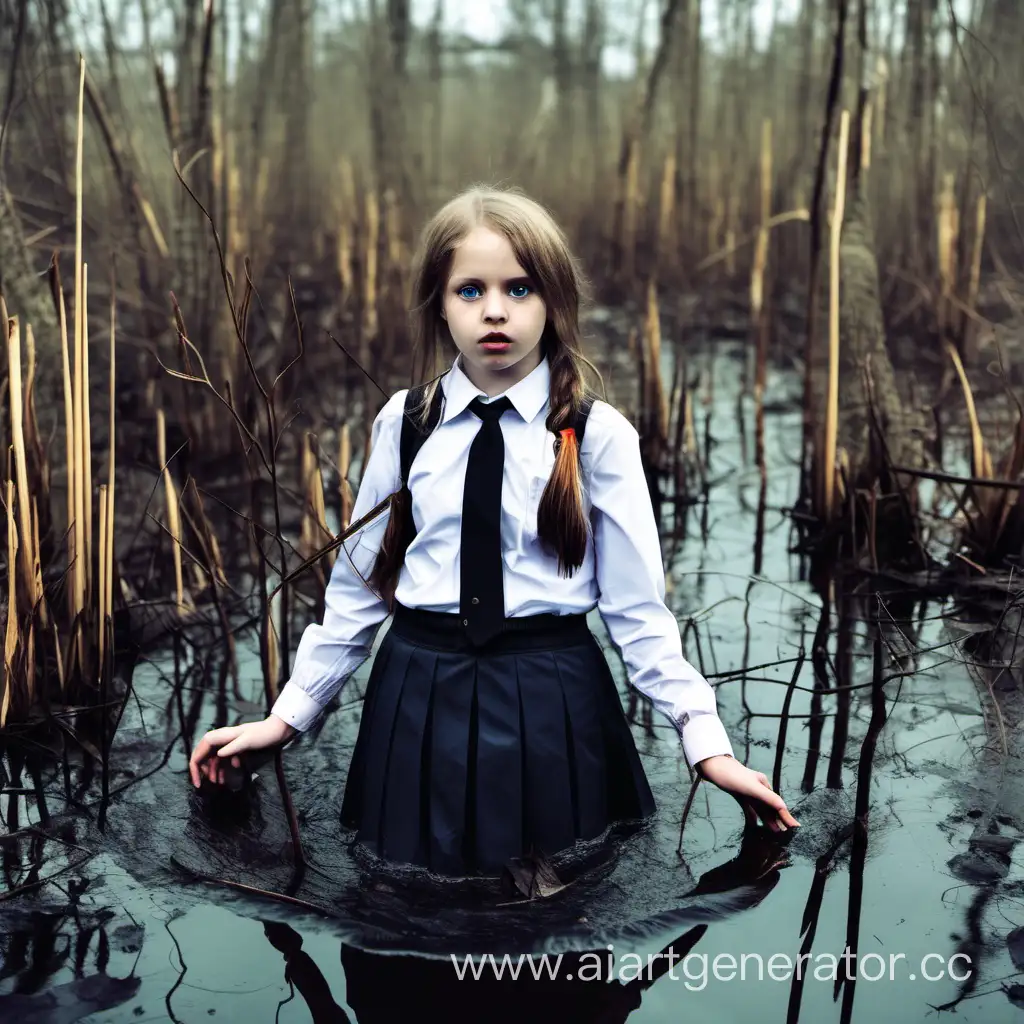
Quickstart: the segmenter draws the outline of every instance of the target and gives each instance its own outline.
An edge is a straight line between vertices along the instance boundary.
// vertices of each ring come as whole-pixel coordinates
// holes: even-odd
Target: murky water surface
[[[714,367],[714,405],[696,408],[701,447],[708,412],[712,439],[708,499],[666,518],[665,554],[688,655],[717,684],[721,711],[740,757],[778,782],[803,828],[786,842],[745,830],[737,804],[716,789],[698,788],[678,853],[680,817],[691,785],[671,727],[637,708],[636,736],[659,803],[658,820],[617,847],[585,850],[574,865],[555,865],[570,884],[552,896],[524,903],[495,886],[440,886],[384,874],[351,856],[336,820],[368,663],[355,676],[320,732],[288,748],[284,761],[309,865],[291,903],[201,880],[195,874],[285,894],[293,877],[291,845],[272,764],[262,769],[248,797],[212,807],[190,789],[179,728],[183,717],[207,729],[218,710],[189,673],[178,704],[168,663],[142,662],[115,744],[111,789],[122,788],[100,821],[98,780],[43,771],[50,820],[26,810],[26,796],[0,796],[8,823],[41,831],[0,839],[5,891],[28,887],[0,902],[0,1019],[29,1022],[226,1021],[398,1021],[430,1014],[452,1020],[550,1020],[666,1024],[678,1021],[921,1021],[952,1004],[962,1021],[1012,1020],[1024,1006],[1024,897],[1020,693],[1010,672],[975,666],[957,641],[973,628],[915,594],[844,593],[822,628],[823,599],[802,577],[788,510],[796,499],[800,381],[787,372],[770,372],[763,548],[756,551],[760,476],[751,459],[753,432],[749,405],[745,438],[736,411],[743,350],[722,342],[700,358]],[[487,962],[460,981],[450,953],[509,955],[501,981]],[[243,690],[259,700],[258,662],[251,654],[243,663]],[[880,650],[871,641],[870,622],[885,622]],[[238,721],[256,709],[229,705],[226,720]],[[881,688],[870,685],[876,666],[888,679]],[[66,781],[79,807],[67,812]]]

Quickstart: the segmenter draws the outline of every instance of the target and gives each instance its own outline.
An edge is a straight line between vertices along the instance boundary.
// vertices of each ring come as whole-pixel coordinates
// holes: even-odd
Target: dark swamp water
[[[924,1021],[952,1009],[964,1021],[1024,1020],[1024,857],[1024,778],[1020,722],[1024,709],[1014,672],[997,666],[1007,653],[984,645],[985,630],[954,608],[910,588],[878,598],[875,583],[840,597],[823,623],[823,602],[791,552],[801,424],[799,378],[786,369],[769,369],[763,547],[756,552],[760,476],[751,459],[752,417],[743,436],[736,410],[744,347],[721,341],[693,359],[714,372],[714,404],[696,415],[702,448],[706,412],[711,426],[708,500],[666,518],[665,557],[687,654],[713,682],[738,756],[777,781],[803,827],[784,842],[745,827],[736,803],[710,786],[697,789],[678,854],[681,815],[691,786],[671,727],[636,710],[635,734],[661,809],[655,822],[615,847],[584,849],[572,864],[555,863],[566,888],[530,902],[498,887],[437,886],[415,876],[389,876],[351,855],[336,821],[369,662],[360,669],[318,731],[289,746],[283,760],[309,866],[294,889],[291,846],[272,763],[263,767],[246,794],[213,804],[188,785],[181,720],[196,721],[196,736],[216,722],[250,720],[260,708],[230,700],[220,707],[201,683],[208,651],[192,651],[175,673],[171,658],[142,660],[112,748],[111,800],[102,815],[98,774],[52,767],[18,772],[7,750],[0,841],[0,1020],[33,1022],[261,1021],[540,1020],[658,1024],[679,1021]],[[525,959],[518,980],[458,980],[449,953],[545,953],[559,980],[535,980]],[[260,701],[259,660],[253,651],[242,663],[242,691]],[[293,896],[290,902],[195,878],[196,874]],[[869,623],[881,619],[880,642],[873,641]],[[837,961],[848,945],[860,960]],[[1020,615],[1010,602],[1003,622]]]

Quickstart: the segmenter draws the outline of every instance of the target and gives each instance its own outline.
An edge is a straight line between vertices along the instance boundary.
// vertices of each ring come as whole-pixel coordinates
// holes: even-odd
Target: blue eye
[[[479,293],[479,289],[475,285],[467,284],[459,288],[457,294],[466,299],[472,299],[478,297]],[[475,294],[467,294],[467,292],[471,292]]]
[[[527,284],[517,284],[512,287],[511,292],[514,298],[525,298],[530,293],[531,289]]]

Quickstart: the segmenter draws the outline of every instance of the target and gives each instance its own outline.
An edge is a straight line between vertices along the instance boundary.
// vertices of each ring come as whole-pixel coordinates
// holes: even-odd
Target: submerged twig
[[[245,885],[241,883],[206,875],[192,869],[183,864],[172,855],[169,861],[178,869],[190,875],[196,880],[210,884],[223,886],[253,895],[266,897],[314,912],[327,917],[331,916],[328,912],[314,904],[296,897],[257,887]]]

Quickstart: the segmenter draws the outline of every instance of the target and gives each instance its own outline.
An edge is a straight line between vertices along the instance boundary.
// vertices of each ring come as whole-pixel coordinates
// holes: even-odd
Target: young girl
[[[299,643],[293,672],[265,721],[208,731],[190,759],[191,780],[223,781],[225,761],[307,730],[370,650],[380,623],[394,615],[372,666],[343,802],[342,821],[379,857],[449,875],[495,874],[512,858],[536,851],[551,854],[600,835],[616,821],[645,818],[656,809],[609,667],[584,617],[596,605],[626,665],[630,682],[674,723],[688,763],[776,831],[798,825],[765,776],[735,761],[709,683],[683,658],[677,621],[666,605],[659,536],[641,462],[637,431],[614,407],[587,394],[578,313],[581,283],[563,234],[542,207],[515,191],[474,188],[448,202],[425,227],[414,280],[415,334],[430,367],[450,341],[458,352],[450,368],[419,391],[395,393],[376,417],[352,521],[391,497],[387,510],[344,544],[327,587],[324,622],[308,626]],[[420,445],[409,467],[410,443],[418,434]]]

